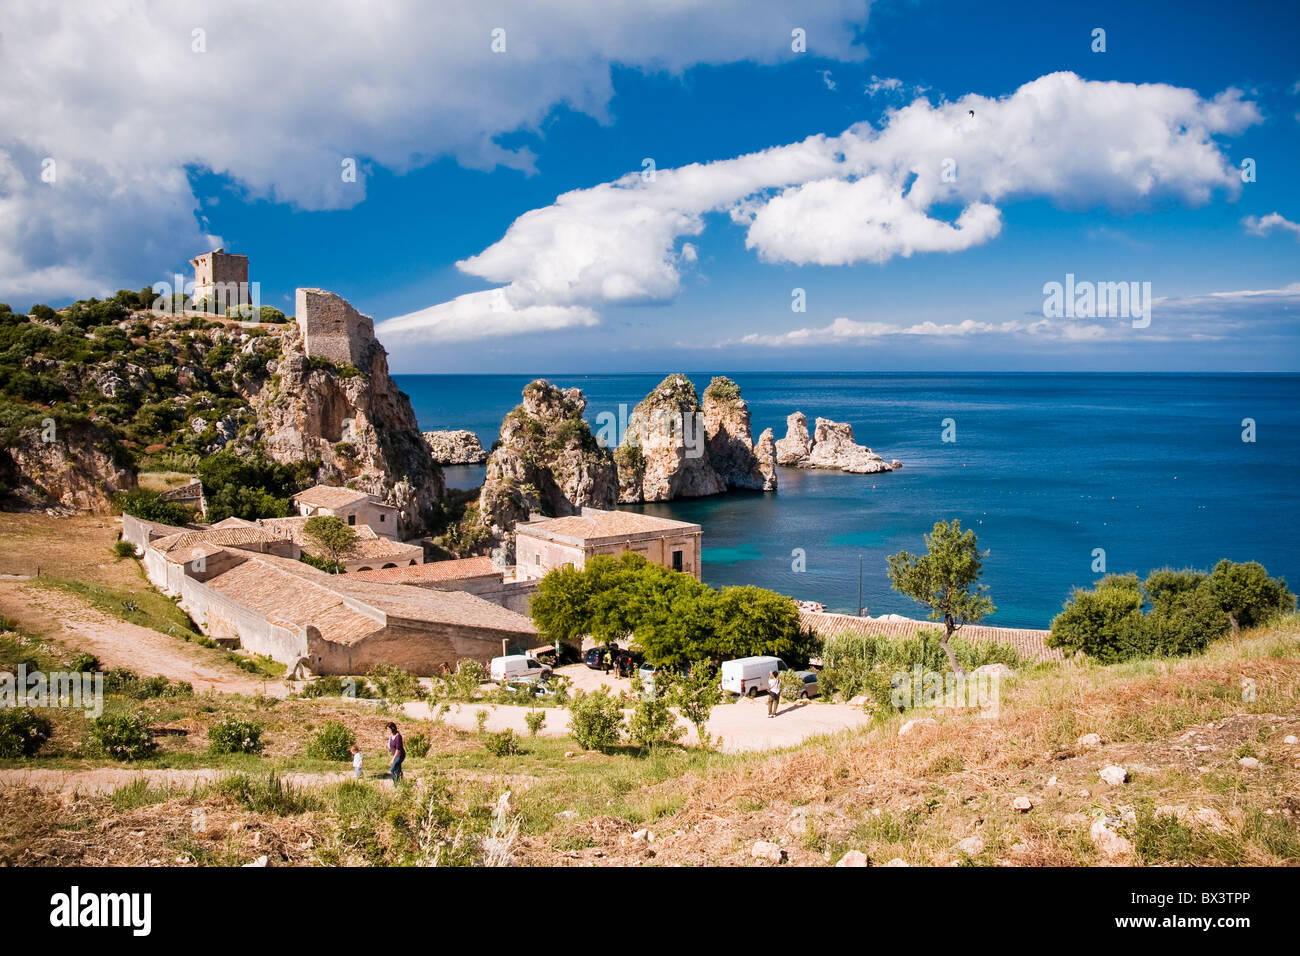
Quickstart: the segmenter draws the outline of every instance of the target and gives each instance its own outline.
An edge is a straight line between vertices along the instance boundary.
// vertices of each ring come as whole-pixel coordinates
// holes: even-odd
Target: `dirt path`
[[[172,680],[190,682],[197,692],[212,690],[223,693],[256,694],[284,697],[288,692],[283,681],[256,677],[221,659],[216,651],[191,644],[151,629],[114,618],[96,609],[74,595],[22,581],[0,580],[0,612],[16,619],[20,624],[69,648],[94,654],[105,668],[125,667],[143,675],[162,675]]]
[[[783,702],[778,716],[768,720],[766,696],[758,699],[744,699],[714,707],[705,731],[715,738],[721,738],[721,750],[725,752],[763,751],[796,745],[811,737],[870,724],[871,717],[858,708],[847,705],[816,702]],[[451,703],[441,717],[443,723],[461,730],[477,731],[477,713],[484,711],[488,714],[484,728],[491,733],[511,729],[520,734],[528,734],[525,718],[530,708],[514,705]],[[580,689],[590,689],[602,684],[617,690],[630,690],[630,681],[588,670],[586,675],[577,671],[575,685]],[[547,719],[539,733],[546,737],[561,737],[569,732],[569,711],[549,706],[543,709]],[[409,717],[428,720],[433,718],[433,709],[426,702],[409,702],[402,707]],[[678,724],[686,729],[682,742],[692,745],[699,741],[694,728],[679,717]],[[625,718],[632,712],[626,709]]]

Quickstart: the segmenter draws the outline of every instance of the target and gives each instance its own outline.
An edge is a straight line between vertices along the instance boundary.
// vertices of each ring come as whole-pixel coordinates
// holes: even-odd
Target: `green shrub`
[[[95,655],[84,652],[75,656],[70,662],[68,666],[70,671],[78,673],[95,672],[100,669],[100,663],[98,659]]]
[[[121,558],[133,558],[137,555],[135,547],[131,542],[124,540],[120,540],[114,543],[113,550],[116,557]]]
[[[684,728],[677,724],[675,716],[670,709],[666,695],[651,692],[640,694],[632,715],[628,730],[630,738],[642,747],[653,748],[678,742],[684,732]]]
[[[277,774],[271,773],[265,779],[255,780],[244,774],[237,774],[222,778],[214,786],[214,792],[231,800],[238,805],[252,812],[279,816],[288,816],[323,809],[323,802],[309,791],[297,789],[284,783]]]
[[[53,731],[52,722],[29,708],[6,708],[0,708],[0,758],[33,757],[50,737]]]
[[[262,752],[263,746],[261,739],[262,727],[255,723],[234,718],[228,718],[222,720],[209,729],[207,735],[209,742],[209,752],[214,755],[239,753],[248,754],[258,754]]]
[[[307,756],[317,759],[333,761],[347,761],[351,759],[350,749],[356,742],[355,734],[342,723],[335,721],[330,721],[325,723],[313,738],[307,749]]]
[[[393,704],[400,704],[406,701],[425,697],[427,693],[416,675],[397,666],[386,664],[376,664],[366,675],[367,681],[374,686],[378,696]]]
[[[156,748],[150,731],[142,715],[103,715],[92,722],[90,734],[93,747],[105,755],[117,760],[132,761],[144,759],[152,755]]]
[[[525,715],[525,720],[530,736],[536,737],[545,723],[546,716],[545,712],[539,709],[529,710]]]
[[[918,665],[925,671],[946,672],[952,669],[941,644],[942,632],[935,628],[919,628],[913,638],[894,638],[870,635],[844,635],[826,639],[822,649],[823,667],[818,676],[822,692],[837,691],[846,699],[866,694],[885,706],[889,705],[892,676],[900,672],[909,673]],[[964,671],[986,664],[1002,663],[1014,668],[1023,663],[1013,647],[995,642],[969,642],[956,635],[949,644]]]
[[[486,750],[494,756],[501,757],[514,755],[520,752],[519,741],[513,729],[507,729],[498,733],[492,733],[487,735],[484,742]]]
[[[404,740],[404,745],[408,755],[418,758],[428,757],[431,747],[431,741],[429,735],[424,732],[416,732]]]
[[[477,695],[479,688],[485,681],[487,676],[482,664],[475,660],[467,659],[459,662],[455,671],[449,674],[439,676],[440,684],[439,695],[451,700],[462,701],[472,701]]]
[[[622,714],[619,700],[611,696],[607,688],[602,687],[594,692],[577,692],[569,706],[570,712],[570,729],[578,743],[585,749],[605,750],[615,746],[620,742],[622,731]]]
[[[1266,623],[1280,613],[1294,609],[1296,605],[1296,596],[1290,592],[1282,578],[1270,578],[1263,566],[1256,562],[1237,563],[1224,559],[1217,564],[1209,576],[1208,587],[1218,605],[1236,626],[1244,628]]]
[[[324,675],[315,678],[304,686],[300,692],[300,696],[305,698],[342,697],[367,699],[375,697],[374,691],[365,680],[359,682],[352,678],[346,678],[335,675]]]
[[[113,668],[104,674],[104,693],[115,694],[141,700],[161,698],[181,698],[193,696],[193,686],[188,682],[173,682],[163,675],[156,675],[142,677],[127,668]]]

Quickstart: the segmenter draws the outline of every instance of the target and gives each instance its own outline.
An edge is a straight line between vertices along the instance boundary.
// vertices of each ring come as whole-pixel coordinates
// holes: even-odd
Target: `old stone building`
[[[537,590],[539,578],[517,578],[514,568],[501,568],[488,557],[477,556],[468,558],[437,561],[424,564],[366,571],[350,574],[351,578],[377,583],[396,584],[440,590],[454,590],[469,593],[521,614],[527,614],[531,601]]]
[[[308,358],[321,358],[338,365],[351,365],[363,369],[368,368],[368,346],[374,341],[373,318],[359,312],[340,296],[324,290],[311,288],[298,288],[296,292],[296,320],[303,339],[304,350]]]
[[[517,524],[515,530],[516,574],[521,578],[540,578],[550,570],[568,565],[583,568],[587,559],[595,555],[616,555],[629,551],[640,554],[651,562],[701,578],[702,529],[701,525],[632,512],[584,508],[580,515],[541,519]]]
[[[520,652],[542,644],[532,620],[471,594],[366,582],[348,574],[330,575],[292,559],[227,547],[207,556],[206,566],[218,573],[188,574],[180,581],[180,603],[207,635],[217,641],[236,640],[245,651],[266,655],[293,668],[300,663],[315,674],[361,674],[378,664],[394,665],[422,676],[436,674],[441,666],[469,658],[485,663],[505,652]]]
[[[375,495],[343,487],[324,485],[316,485],[294,495],[292,499],[301,517],[324,515],[338,516],[352,527],[368,525],[380,536],[398,539],[398,508],[384,502]]]
[[[195,304],[202,303],[205,311],[224,314],[226,309],[233,306],[254,304],[248,278],[248,256],[225,253],[223,248],[198,256],[190,261],[195,273],[195,288],[191,298]]]

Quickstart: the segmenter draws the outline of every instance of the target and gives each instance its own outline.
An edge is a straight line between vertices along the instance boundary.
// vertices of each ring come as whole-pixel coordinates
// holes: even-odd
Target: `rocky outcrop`
[[[684,375],[674,374],[664,379],[631,413],[624,438],[615,454],[618,469],[619,501],[625,503],[651,502],[720,494],[727,490],[726,483],[714,468],[709,451],[704,415],[694,386]]]
[[[857,444],[851,425],[822,418],[816,420],[814,433],[809,436],[806,418],[801,412],[795,412],[787,418],[787,436],[776,443],[777,462],[783,466],[835,470],[858,474],[869,474],[890,471],[902,467],[898,460],[887,462],[869,448]]]
[[[705,390],[702,408],[708,453],[715,471],[728,489],[775,491],[777,484],[775,468],[770,466],[765,470],[752,440],[750,415],[747,404],[741,396],[739,388],[731,379],[720,376],[714,378]],[[769,429],[766,433],[771,454],[771,433]]]
[[[587,401],[578,388],[562,389],[538,379],[524,388],[521,402],[502,422],[497,446],[488,458],[485,479],[479,500],[479,520],[500,546],[501,556],[509,560],[513,553],[513,529],[516,522],[532,517],[578,514],[583,507],[612,508],[618,499],[618,480],[612,455],[597,442],[583,416]]]
[[[775,443],[777,463],[783,466],[799,467],[806,466],[807,459],[812,450],[812,439],[808,431],[806,418],[802,412],[796,411],[787,417],[787,435]]]
[[[488,453],[482,446],[477,436],[470,430],[424,431],[423,436],[430,449],[433,460],[440,465],[481,464],[487,461]]]
[[[264,451],[277,462],[318,460],[317,481],[329,484],[344,484],[380,496],[399,508],[399,529],[404,536],[423,533],[444,493],[443,476],[422,436],[409,401],[389,375],[386,350],[373,336],[373,322],[335,295],[316,292],[316,299],[347,315],[351,363],[340,366],[317,354],[309,358],[302,331],[304,317],[281,337],[282,353],[269,384],[254,398],[258,431]]]
[[[759,472],[764,482],[763,491],[775,491],[777,487],[777,475],[776,471],[777,455],[772,428],[767,428],[761,434],[755,448],[755,455]]]
[[[103,513],[110,511],[114,495],[137,486],[133,472],[115,458],[106,435],[92,426],[58,424],[50,417],[41,425],[18,430],[0,452],[0,483],[16,503],[28,507],[53,507]]]

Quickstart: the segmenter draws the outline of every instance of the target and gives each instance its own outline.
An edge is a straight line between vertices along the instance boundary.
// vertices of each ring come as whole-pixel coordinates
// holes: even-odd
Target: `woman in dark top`
[[[390,771],[391,778],[395,786],[399,785],[402,779],[402,764],[406,756],[402,736],[393,722],[389,722],[386,726],[390,733],[388,747],[392,760]]]

